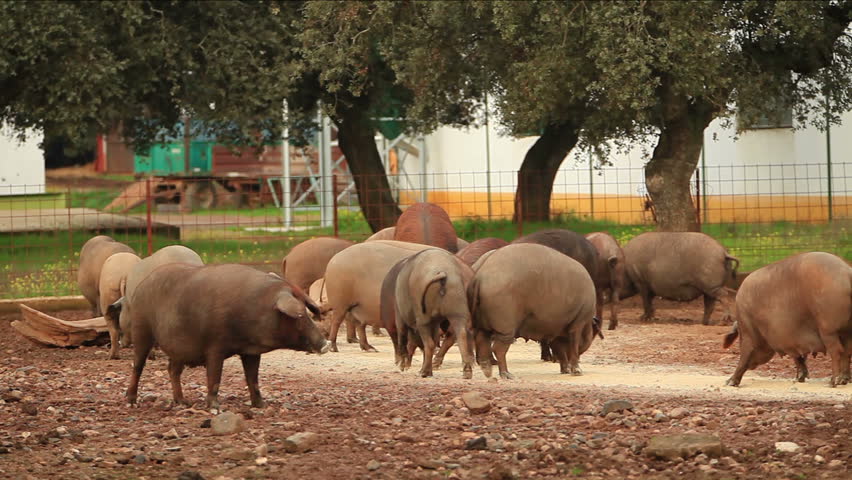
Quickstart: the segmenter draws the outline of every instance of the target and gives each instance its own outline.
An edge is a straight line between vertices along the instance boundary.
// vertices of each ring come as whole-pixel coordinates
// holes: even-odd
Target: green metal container
[[[134,168],[136,173],[147,173],[161,175],[184,173],[184,143],[169,143],[154,145],[146,152],[137,152],[134,156]],[[212,169],[212,153],[214,142],[200,141],[192,141],[190,147],[190,173],[209,173]]]

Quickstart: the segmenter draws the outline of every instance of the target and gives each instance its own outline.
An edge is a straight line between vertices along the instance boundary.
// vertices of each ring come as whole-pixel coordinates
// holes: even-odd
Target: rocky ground
[[[825,358],[810,360],[812,393],[792,390],[792,361],[780,358],[746,376],[741,389],[720,386],[718,376],[731,374],[738,351],[722,351],[719,345],[727,327],[702,327],[681,320],[701,317],[695,305],[660,310],[664,322],[638,325],[638,308],[628,305],[622,316],[623,325],[583,356],[584,377],[559,376],[557,366],[536,361],[534,345],[519,342],[510,349],[509,366],[520,379],[512,381],[488,381],[477,371],[472,381],[461,381],[455,349],[433,379],[419,379],[414,372],[395,372],[385,339],[374,340],[380,354],[361,354],[355,346],[342,344],[341,353],[319,356],[280,351],[263,357],[260,382],[268,407],[250,410],[239,361],[227,362],[220,395],[226,415],[217,417],[204,410],[202,400],[206,390],[203,369],[188,370],[182,378],[186,395],[197,401],[193,408],[172,408],[164,356],[149,362],[141,383],[141,406],[131,409],[122,400],[130,369],[129,350],[122,351],[122,360],[107,360],[107,348],[47,349],[28,344],[8,327],[15,314],[0,317],[0,478],[182,479],[297,478],[447,478],[472,479],[551,478],[810,478],[849,479],[852,456],[852,385],[829,390],[823,377],[829,372]],[[710,387],[681,391],[668,384],[635,387],[630,381],[609,382],[601,372],[629,364],[637,376],[664,377],[675,370],[710,380]],[[755,395],[758,385],[775,382],[784,388],[767,395]],[[86,312],[58,312],[62,319],[86,318]]]

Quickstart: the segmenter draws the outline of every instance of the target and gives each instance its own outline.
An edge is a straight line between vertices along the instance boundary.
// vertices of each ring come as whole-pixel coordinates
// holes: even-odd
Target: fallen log
[[[26,339],[38,345],[47,346],[69,347],[78,346],[89,343],[96,343],[103,334],[108,335],[107,325],[103,316],[90,319],[75,321],[68,321],[60,319],[21,304],[22,319],[11,323],[12,327]]]

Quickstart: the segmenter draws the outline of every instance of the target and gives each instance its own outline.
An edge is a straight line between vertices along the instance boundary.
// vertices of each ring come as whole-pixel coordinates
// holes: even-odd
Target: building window
[[[737,117],[738,126],[740,130],[776,129],[781,128],[793,128],[793,110],[789,99],[776,97],[768,99],[758,112],[738,112]]]

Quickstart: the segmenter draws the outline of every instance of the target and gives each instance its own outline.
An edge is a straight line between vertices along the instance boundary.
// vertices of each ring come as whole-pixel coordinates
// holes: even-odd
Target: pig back
[[[395,233],[395,227],[387,227],[375,233],[366,239],[365,242],[375,241],[382,240],[393,240]]]
[[[489,253],[488,257],[480,266],[469,289],[470,301],[475,319],[474,326],[508,334],[512,332],[525,333],[527,337],[536,339],[559,335],[570,324],[576,321],[589,322],[593,321],[596,297],[594,284],[585,267],[575,260],[553,249],[537,244],[512,244]]]
[[[107,312],[107,307],[119,299],[122,295],[121,287],[122,283],[126,283],[127,276],[134,266],[142,260],[135,253],[125,252],[120,252],[110,256],[104,263],[101,271],[99,283],[99,304],[102,312]]]
[[[136,287],[155,269],[160,266],[172,263],[184,263],[192,265],[204,265],[199,255],[189,248],[179,245],[173,245],[162,248],[150,256],[143,259],[134,266],[128,274],[126,284],[126,290],[125,295],[127,299],[132,301]]]
[[[512,244],[529,243],[542,245],[555,250],[579,262],[586,270],[593,280],[598,280],[598,253],[594,246],[582,235],[569,230],[559,229],[547,229],[530,234],[519,238],[513,241]]]
[[[98,295],[101,270],[107,259],[114,254],[124,252],[136,254],[132,248],[105,235],[99,235],[88,240],[81,249],[77,281],[80,289],[85,298],[94,304],[98,304]]]
[[[723,246],[706,234],[695,232],[646,232],[630,240],[623,248],[628,276],[635,285],[647,285],[654,294],[671,299],[689,301],[704,293],[715,297],[731,275],[727,260],[727,253]]]
[[[429,203],[416,203],[405,210],[399,218],[397,222],[394,234],[394,240],[430,245],[456,253],[458,249],[457,236],[448,214],[440,206]]]
[[[328,263],[334,255],[355,244],[348,240],[331,237],[318,237],[303,242],[293,247],[282,262],[282,272],[284,279],[304,290],[308,290],[313,282],[323,277]]]
[[[460,260],[469,266],[471,266],[483,255],[489,251],[498,249],[509,244],[509,243],[502,239],[493,237],[486,237],[488,238],[479,239],[471,243],[459,251],[456,255]]]

